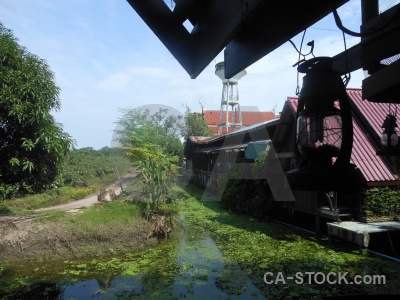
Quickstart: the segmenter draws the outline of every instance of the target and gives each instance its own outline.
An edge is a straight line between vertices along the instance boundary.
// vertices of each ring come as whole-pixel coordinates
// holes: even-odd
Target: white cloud
[[[157,67],[129,67],[121,71],[108,75],[108,77],[95,84],[93,88],[106,91],[118,91],[120,92],[129,89],[132,85],[139,86],[143,83],[147,86],[150,82],[155,85],[163,80],[173,80],[173,74],[168,70],[163,68]]]
[[[115,120],[119,117],[118,108],[136,107],[146,104],[165,103],[183,112],[186,104],[196,111],[201,111],[199,100],[205,108],[219,109],[220,105],[222,84],[220,80],[214,73],[216,63],[223,60],[223,52],[218,55],[194,81],[190,77],[126,1],[103,0],[98,2],[77,0],[62,1],[30,0],[4,1],[0,4],[1,20],[6,27],[12,29],[23,45],[27,47],[31,52],[48,61],[51,68],[55,73],[57,83],[61,89],[62,110],[55,114],[57,121],[63,123],[65,130],[78,140],[78,147],[90,146],[100,148],[110,143]],[[279,48],[247,68],[248,74],[239,81],[240,100],[242,105],[256,105],[261,110],[270,110],[278,103],[277,112],[281,109],[287,96],[295,95],[297,71],[291,66],[297,62],[298,54],[288,42]],[[302,50],[308,52],[307,41],[315,40],[315,54],[332,56],[344,50],[342,36],[330,15],[307,30]],[[359,30],[359,0],[351,0],[338,10],[343,23],[355,31]],[[361,84],[362,76],[355,72],[350,86],[358,88]],[[346,36],[348,48],[359,41],[354,38]],[[292,40],[299,46],[301,33]]]

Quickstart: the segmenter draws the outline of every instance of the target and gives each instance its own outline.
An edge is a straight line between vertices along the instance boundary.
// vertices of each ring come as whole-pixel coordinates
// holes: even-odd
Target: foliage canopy
[[[177,156],[181,162],[183,158],[183,146],[180,140],[180,136],[184,126],[182,117],[169,114],[168,109],[158,108],[160,109],[152,114],[148,109],[136,110],[125,109],[120,111],[124,114],[117,122],[120,129],[116,130],[118,142],[123,146],[128,146],[133,145],[133,141],[138,142],[158,148],[163,153],[169,156]],[[134,136],[140,139],[131,139]]]
[[[123,145],[122,148],[126,150],[132,161],[140,170],[143,178],[144,188],[144,194],[148,195],[151,201],[151,209],[156,209],[160,203],[168,199],[171,193],[171,189],[177,173],[177,163],[183,160],[183,146],[179,138],[180,133],[182,129],[182,118],[178,116],[168,115],[168,110],[160,108],[158,111],[152,114],[147,110],[130,110],[126,111],[123,117],[117,123],[123,128],[117,132],[120,137],[119,142]]]
[[[200,113],[192,112],[191,112],[189,108],[187,108],[185,116],[185,126],[186,130],[185,135],[186,139],[189,136],[203,136],[205,137],[212,136],[215,134],[212,130],[208,128],[207,124]]]
[[[42,191],[52,184],[59,172],[60,165],[65,154],[75,143],[68,134],[64,132],[61,124],[56,123],[50,112],[59,110],[61,106],[59,98],[60,90],[54,82],[54,75],[46,61],[29,52],[26,48],[19,45],[17,39],[13,36],[12,31],[6,28],[0,22],[0,103],[1,107],[0,114],[0,198],[14,196],[18,194]]]

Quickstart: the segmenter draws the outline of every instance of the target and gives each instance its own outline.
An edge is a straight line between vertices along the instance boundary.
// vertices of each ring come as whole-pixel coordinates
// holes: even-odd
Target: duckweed
[[[144,251],[128,253],[114,257],[101,257],[17,266],[0,266],[0,298],[43,298],[50,294],[59,299],[100,296],[105,298],[166,299],[202,299],[206,298],[221,299],[284,299],[319,299],[325,296],[333,296],[351,294],[396,293],[400,275],[400,265],[372,256],[361,256],[352,248],[333,246],[325,239],[298,232],[278,224],[252,220],[247,215],[237,215],[220,208],[219,204],[210,197],[202,197],[202,190],[189,185],[181,193],[187,197],[181,209],[182,219],[181,230],[177,230],[170,239]],[[264,273],[269,272],[275,273],[282,272],[286,276],[295,276],[296,272],[348,272],[348,278],[352,279],[356,275],[386,275],[386,285],[331,285],[311,283],[300,285],[288,280],[285,284],[267,285],[264,281]]]

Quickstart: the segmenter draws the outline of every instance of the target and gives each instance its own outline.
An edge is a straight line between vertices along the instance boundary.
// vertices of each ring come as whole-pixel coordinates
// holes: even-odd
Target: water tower
[[[239,79],[240,79],[247,74],[246,70],[243,70],[231,78],[225,79],[224,62],[218,62],[215,67],[215,73],[222,81],[223,86],[222,93],[220,111],[220,118],[218,126],[218,134],[222,134],[222,128],[225,127],[225,133],[229,132],[230,127],[232,133],[236,127],[242,128],[242,120],[239,101],[238,84]],[[229,107],[231,107],[231,118],[229,121]],[[223,117],[225,111],[225,123]]]

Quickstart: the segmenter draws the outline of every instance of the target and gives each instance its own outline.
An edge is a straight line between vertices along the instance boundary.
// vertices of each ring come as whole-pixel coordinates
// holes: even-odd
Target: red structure
[[[273,111],[241,111],[242,119],[242,126],[245,127],[251,126],[260,123],[276,119],[280,117],[275,115]],[[218,133],[218,127],[220,114],[220,110],[204,110],[204,119],[207,124],[209,129],[213,130],[215,135],[219,134]],[[223,117],[223,123],[227,122],[226,121],[226,112],[224,112]],[[231,122],[232,115],[228,112],[228,121]],[[222,134],[227,134],[225,128],[222,128]]]

